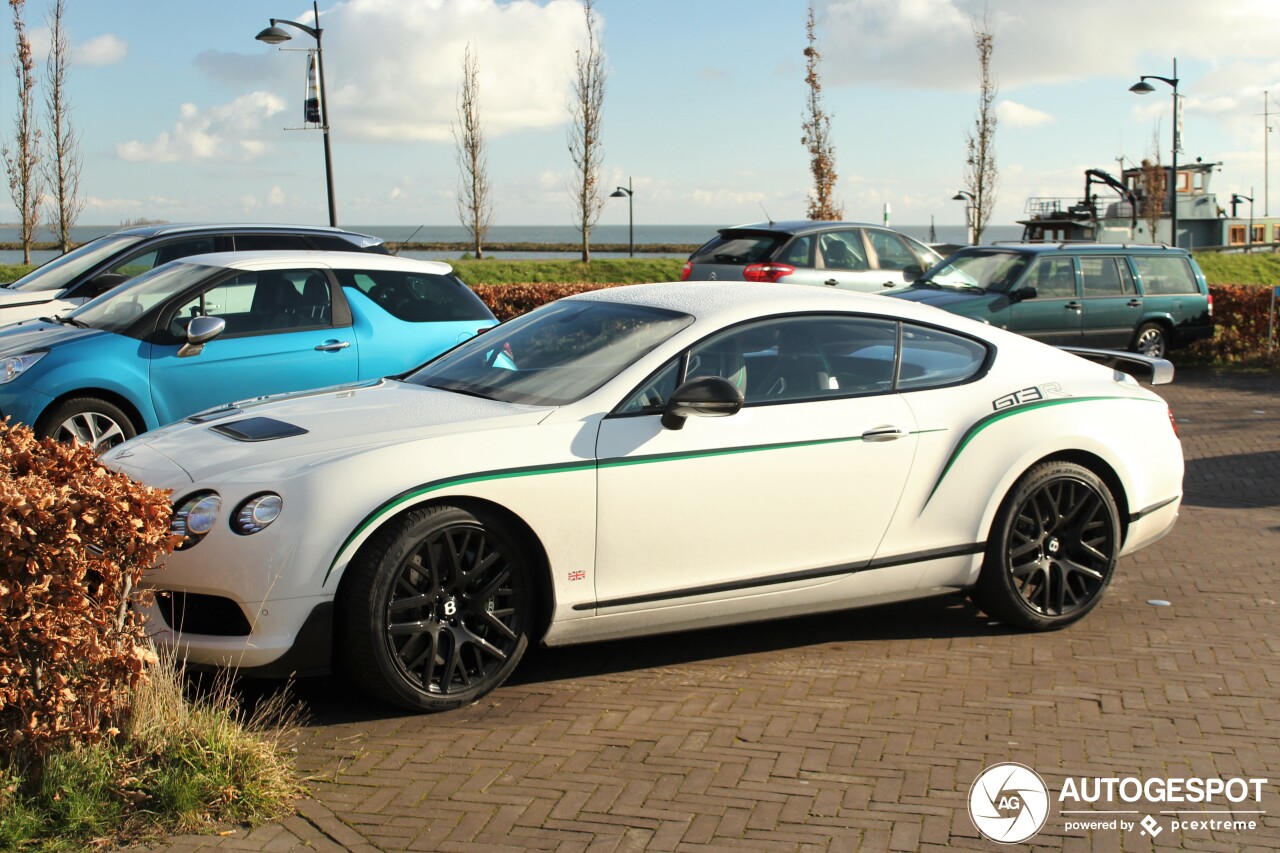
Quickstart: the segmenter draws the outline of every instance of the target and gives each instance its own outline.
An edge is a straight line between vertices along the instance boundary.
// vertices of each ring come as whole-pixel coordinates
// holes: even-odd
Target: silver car
[[[942,258],[938,253],[917,240],[887,228],[870,224],[805,220],[751,224],[724,229],[690,256],[682,271],[682,280],[734,280],[826,286],[868,292],[900,286],[913,281]]]

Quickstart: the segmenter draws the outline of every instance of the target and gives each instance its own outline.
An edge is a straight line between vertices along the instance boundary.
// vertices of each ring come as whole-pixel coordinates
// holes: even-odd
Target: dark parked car
[[[941,256],[927,246],[907,236],[880,226],[858,223],[813,221],[755,223],[724,229],[691,255],[682,272],[682,280],[743,280],[760,282],[827,286],[860,291],[876,291],[904,285],[941,260]]]
[[[925,303],[1053,344],[1133,350],[1149,356],[1163,357],[1168,351],[1213,335],[1212,302],[1204,276],[1188,250],[1160,245],[1113,245],[1082,243],[1027,243],[971,247],[955,252],[908,287],[888,292],[889,296]]]
[[[184,225],[165,224],[127,228],[88,242],[48,262],[18,280],[0,288],[0,324],[67,313],[80,304],[133,277],[175,259],[213,252],[306,250],[349,251],[389,254],[380,238],[330,227],[310,226],[222,224]]]

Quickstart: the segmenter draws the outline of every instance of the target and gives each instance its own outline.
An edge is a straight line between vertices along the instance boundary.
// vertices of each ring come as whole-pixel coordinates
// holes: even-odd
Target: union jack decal
[[[569,571],[567,577],[569,581],[577,581],[584,580],[586,576],[586,572],[582,570]]]

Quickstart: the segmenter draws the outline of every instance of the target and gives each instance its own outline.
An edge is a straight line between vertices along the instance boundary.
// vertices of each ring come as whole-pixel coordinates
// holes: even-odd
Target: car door
[[[1037,258],[1018,285],[1019,288],[1034,287],[1037,295],[1015,302],[1010,308],[1010,330],[1052,345],[1079,345],[1083,324],[1083,305],[1079,296],[1075,259],[1069,255],[1044,254]]]
[[[743,325],[712,337],[663,370],[601,424],[598,436],[598,516],[596,590],[601,605],[627,610],[680,605],[697,596],[736,596],[768,589],[782,583],[818,583],[870,561],[891,520],[911,466],[916,442],[913,415],[899,395],[890,392],[896,324],[890,321],[842,316],[776,318]],[[680,430],[662,428],[661,407],[683,376],[720,375],[744,390],[745,408],[729,418],[689,417]],[[861,348],[878,347],[877,356],[855,366],[847,354]]]
[[[920,254],[915,251],[900,235],[881,229],[869,228],[864,231],[872,249],[872,263],[881,273],[880,280],[884,288],[902,287],[909,282],[905,272],[910,268],[914,268],[915,273],[909,280],[913,280],[932,264],[922,265]]]
[[[206,408],[241,399],[352,382],[358,378],[358,345],[351,325],[333,326],[335,290],[322,270],[247,271],[187,297],[162,315],[164,337],[151,349],[150,379],[153,404],[161,424],[170,422]],[[219,317],[227,324],[222,334],[205,344],[196,355],[180,354],[186,325],[195,316]]]
[[[823,286],[862,291],[882,290],[881,274],[872,267],[869,250],[864,240],[862,228],[838,228],[816,233],[811,267],[797,268],[795,272],[785,277],[784,282]]]
[[[1123,348],[1128,346],[1143,315],[1143,298],[1138,294],[1127,260],[1121,256],[1090,256],[1079,256],[1083,302],[1081,343],[1085,346],[1108,348]]]

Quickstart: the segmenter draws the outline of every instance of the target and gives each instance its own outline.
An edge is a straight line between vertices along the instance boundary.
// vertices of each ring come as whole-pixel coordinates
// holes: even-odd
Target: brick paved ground
[[[1033,847],[1065,850],[1280,849],[1280,589],[1280,378],[1183,374],[1163,390],[1179,419],[1188,462],[1183,518],[1170,538],[1123,562],[1103,604],[1083,622],[1056,634],[1024,636],[989,623],[962,601],[936,601],[661,638],[538,652],[529,657],[514,681],[475,706],[440,716],[406,716],[315,681],[301,690],[314,715],[298,756],[313,793],[287,821],[222,837],[176,837],[154,850],[411,850],[885,850],[1002,849],[978,837],[964,806],[974,776],[992,762],[1017,761],[1039,770],[1055,797],[1066,777],[1264,777],[1268,786],[1253,832],[1162,831],[1156,838],[1118,830],[1068,831],[1056,806]]]

